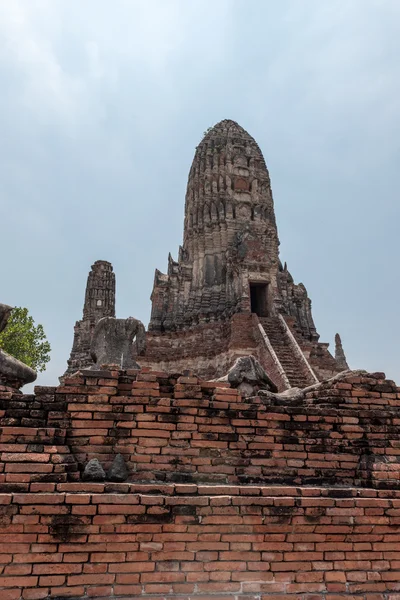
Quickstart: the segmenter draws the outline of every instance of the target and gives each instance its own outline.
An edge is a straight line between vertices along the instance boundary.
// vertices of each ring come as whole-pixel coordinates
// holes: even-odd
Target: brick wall
[[[190,327],[163,332],[150,330],[146,335],[146,351],[136,358],[141,366],[155,370],[164,370],[168,372],[182,372],[188,369],[192,370],[204,379],[221,377],[225,375],[238,357],[252,354],[257,358],[279,390],[286,390],[287,386],[268,350],[258,328],[260,321],[257,314],[248,312],[248,306],[245,312],[235,314],[227,320],[196,324]],[[320,381],[330,378],[341,371],[332,355],[328,351],[329,344],[312,341],[304,335],[295,318],[285,315],[285,320]],[[276,317],[271,319],[269,325],[263,324],[268,336],[271,332],[269,328]],[[300,370],[305,367],[294,358],[294,365]],[[247,283],[242,298],[250,292]],[[306,368],[305,375],[309,373]]]
[[[219,382],[204,382],[195,377],[170,376],[162,373],[131,372],[122,376],[116,371],[81,375],[55,390],[55,401],[58,405],[63,397],[70,422],[67,434],[67,444],[81,467],[91,458],[97,458],[107,468],[118,451],[124,456],[131,472],[131,481],[193,482],[234,484],[273,483],[356,485],[366,487],[399,487],[400,479],[400,395],[395,383],[383,379],[383,374],[367,375],[349,374],[301,393],[296,397],[271,394],[242,400],[239,392]]]
[[[399,542],[400,492],[345,489],[247,486],[243,487],[180,485],[157,486],[126,484],[93,484],[67,483],[58,485],[55,493],[1,494],[0,565],[0,597],[4,600],[36,600],[50,597],[63,598],[167,598],[215,600],[242,598],[249,600],[282,600],[290,598],[313,600],[367,599],[372,600],[398,600],[400,583],[400,549]]]
[[[40,483],[54,483],[77,479],[79,475],[77,462],[66,442],[66,437],[69,420],[64,399],[55,394],[56,387],[37,387],[35,389],[35,395],[26,395],[0,390],[0,492],[15,491],[28,491],[30,483],[36,484],[37,489],[41,489]]]
[[[348,374],[300,392],[297,396],[268,394],[244,400],[238,391],[221,382],[204,382],[195,377],[174,376],[151,372],[87,371],[56,388],[36,388],[36,396],[14,395],[0,391],[0,491],[28,491],[29,482],[55,483],[76,480],[88,459],[97,458],[107,468],[118,451],[124,456],[131,473],[131,481],[194,482],[236,484],[272,483],[304,485],[349,485],[367,487],[400,487],[400,393],[395,384],[384,379],[382,374]]]
[[[35,388],[35,395],[14,394],[0,389],[0,600],[127,598],[223,600],[243,598],[250,600],[283,600],[290,597],[305,600],[400,600],[400,407],[400,389],[380,373],[351,372],[295,394],[261,394],[248,400],[222,382],[205,382],[190,374],[183,376],[152,371],[84,371],[57,388]],[[131,474],[126,484],[80,482],[81,470],[89,458],[97,457],[106,468],[118,451],[124,455]]]
[[[258,329],[259,320],[255,314],[247,313],[234,314],[229,321],[218,321],[210,323],[203,323],[188,329],[183,329],[165,333],[147,332],[146,337],[146,354],[137,358],[140,365],[156,370],[162,369],[169,372],[182,372],[188,369],[193,370],[203,378],[219,377],[227,373],[229,369],[238,357],[251,354],[255,356],[261,363],[279,389],[285,389],[285,385],[267,349]]]

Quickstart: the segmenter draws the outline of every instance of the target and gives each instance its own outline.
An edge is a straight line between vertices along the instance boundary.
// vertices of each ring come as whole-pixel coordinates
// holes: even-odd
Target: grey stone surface
[[[24,385],[36,381],[37,375],[35,371],[17,359],[0,349],[0,384],[4,384],[13,388],[18,389]],[[4,304],[0,304],[0,332],[4,330],[6,326],[12,310],[12,307]]]
[[[105,471],[100,463],[97,458],[93,458],[86,465],[82,477],[82,479],[86,481],[104,481],[106,477]]]
[[[4,329],[7,323],[11,313],[13,307],[3,304],[0,303],[0,331],[1,333]]]
[[[9,385],[18,389],[24,385],[36,381],[37,375],[35,371],[20,361],[0,349],[0,380]]]
[[[348,370],[349,368],[343,348],[341,339],[340,335],[336,332],[335,339],[335,358],[337,362],[339,368],[343,370]]]
[[[107,473],[107,479],[114,482],[123,482],[127,480],[129,475],[129,472],[125,462],[124,458],[121,454],[117,454],[115,457],[113,462]]]
[[[271,380],[259,362],[254,358],[256,357],[250,355],[250,356],[241,357],[236,360],[234,364],[228,372],[227,375],[219,379],[219,381],[226,381],[231,384],[232,387],[240,390],[245,397],[251,396],[263,389],[274,392],[278,391],[276,386]]]
[[[135,368],[140,368],[133,358],[134,344],[134,339],[137,347],[143,344],[144,336],[144,326],[140,321],[131,317],[124,319],[118,319],[111,317],[104,317],[98,321],[93,334],[90,354],[95,364],[94,368],[98,369],[105,365],[118,365],[120,369]]]

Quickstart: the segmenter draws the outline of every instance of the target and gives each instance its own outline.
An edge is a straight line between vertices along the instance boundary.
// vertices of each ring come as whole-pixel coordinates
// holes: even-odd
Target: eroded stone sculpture
[[[137,347],[142,348],[145,335],[145,330],[143,324],[138,320],[131,317],[124,319],[118,319],[111,317],[104,317],[98,321],[95,327],[92,340],[90,353],[96,368],[106,365],[118,365],[120,369],[136,368],[140,368],[133,358],[133,354]]]
[[[114,482],[125,482],[128,478],[129,472],[124,458],[119,452],[115,457],[112,464],[107,473],[107,479]]]
[[[15,389],[19,389],[24,385],[32,382],[36,380],[37,375],[35,371],[20,361],[10,355],[4,351],[0,349],[0,385],[4,385]],[[4,304],[0,304],[0,332],[3,331],[6,326],[12,310],[12,307]]]
[[[240,390],[244,397],[254,396],[259,390],[266,390],[274,392],[278,392],[275,385],[271,380],[259,362],[252,355],[238,358],[225,377],[220,378],[219,381],[227,381],[232,387]]]
[[[101,464],[97,458],[93,458],[87,463],[84,470],[82,475],[82,479],[86,481],[104,481],[106,477],[105,472]]]

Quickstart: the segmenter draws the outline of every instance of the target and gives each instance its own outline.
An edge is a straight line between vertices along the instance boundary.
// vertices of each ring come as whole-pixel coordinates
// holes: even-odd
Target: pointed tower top
[[[206,135],[210,135],[219,133],[224,132],[244,134],[248,136],[249,138],[253,139],[244,128],[239,125],[236,121],[229,119],[224,119],[217,123],[206,131]]]
[[[88,276],[83,313],[83,319],[92,320],[95,324],[100,318],[108,316],[115,317],[115,276],[111,263],[103,260],[98,260],[93,264]]]
[[[194,227],[198,232],[202,227],[221,221],[221,216],[225,219],[238,218],[244,221],[254,220],[256,210],[258,218],[268,218],[275,228],[275,220],[269,174],[261,150],[252,136],[235,121],[226,119],[221,121],[206,131],[196,150],[189,174],[186,196],[185,215],[184,247],[187,247],[189,228]]]
[[[223,152],[229,155],[235,149],[240,151],[240,146],[244,149],[247,156],[254,156],[261,160],[265,167],[265,162],[261,151],[255,140],[246,130],[233,120],[226,119],[219,122],[205,131],[202,139],[196,149],[195,157],[193,162],[192,169],[195,165],[196,159],[205,153]]]
[[[340,335],[336,332],[335,339],[335,357],[338,367],[344,370],[348,370],[349,368],[343,348]]]

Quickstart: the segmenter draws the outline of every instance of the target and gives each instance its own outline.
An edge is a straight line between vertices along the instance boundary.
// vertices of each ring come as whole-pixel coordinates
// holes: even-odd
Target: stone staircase
[[[278,317],[259,317],[259,321],[264,329],[292,387],[304,388],[315,383],[315,381],[303,362],[294,350],[292,343],[283,325]]]

